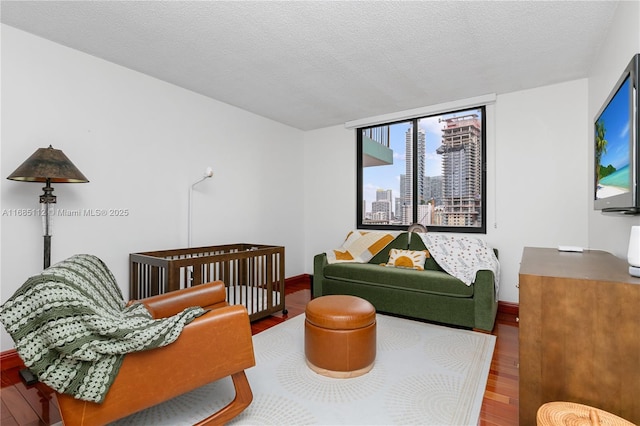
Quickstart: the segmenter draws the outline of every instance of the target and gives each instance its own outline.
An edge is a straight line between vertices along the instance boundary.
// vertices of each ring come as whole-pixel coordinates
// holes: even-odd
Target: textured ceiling
[[[618,1],[414,1],[256,1],[1,1],[0,20],[6,24],[305,131],[369,117],[492,93],[505,93],[586,77],[612,21]]]

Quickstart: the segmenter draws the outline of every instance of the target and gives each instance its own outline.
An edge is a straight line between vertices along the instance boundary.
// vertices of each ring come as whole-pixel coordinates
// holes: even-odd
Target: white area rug
[[[246,371],[254,396],[252,404],[230,423],[238,425],[358,425],[391,424],[438,425],[477,425],[495,343],[495,336],[381,315],[377,316],[377,354],[374,368],[364,376],[348,379],[334,379],[318,375],[307,367],[304,357],[304,315],[300,315],[254,336],[256,366]],[[204,418],[231,400],[233,396],[232,380],[224,379],[119,421],[117,425],[191,425]]]

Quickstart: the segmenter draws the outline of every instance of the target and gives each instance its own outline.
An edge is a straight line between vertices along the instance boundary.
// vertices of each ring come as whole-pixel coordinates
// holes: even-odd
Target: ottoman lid
[[[307,305],[305,311],[306,320],[319,327],[340,330],[348,330],[366,327],[375,322],[376,312],[374,306],[368,301],[358,297],[349,295],[326,295],[311,300]]]

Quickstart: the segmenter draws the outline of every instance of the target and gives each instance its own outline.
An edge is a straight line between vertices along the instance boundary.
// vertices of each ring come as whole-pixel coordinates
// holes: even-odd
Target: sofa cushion
[[[461,281],[444,272],[431,270],[418,271],[413,269],[393,268],[367,263],[362,264],[348,263],[326,265],[323,270],[325,278],[375,286],[381,286],[412,291],[443,295],[453,297],[468,298],[473,296],[474,286],[467,286]]]

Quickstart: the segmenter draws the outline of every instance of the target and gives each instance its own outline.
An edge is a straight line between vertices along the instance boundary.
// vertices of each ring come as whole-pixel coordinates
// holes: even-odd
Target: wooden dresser
[[[556,248],[524,248],[519,274],[520,285],[519,308],[519,413],[520,425],[536,425],[536,411],[544,403],[552,401],[566,401],[579,403],[599,408],[640,425],[640,279],[629,276],[627,262],[603,251],[587,251],[583,253],[559,252]]]

